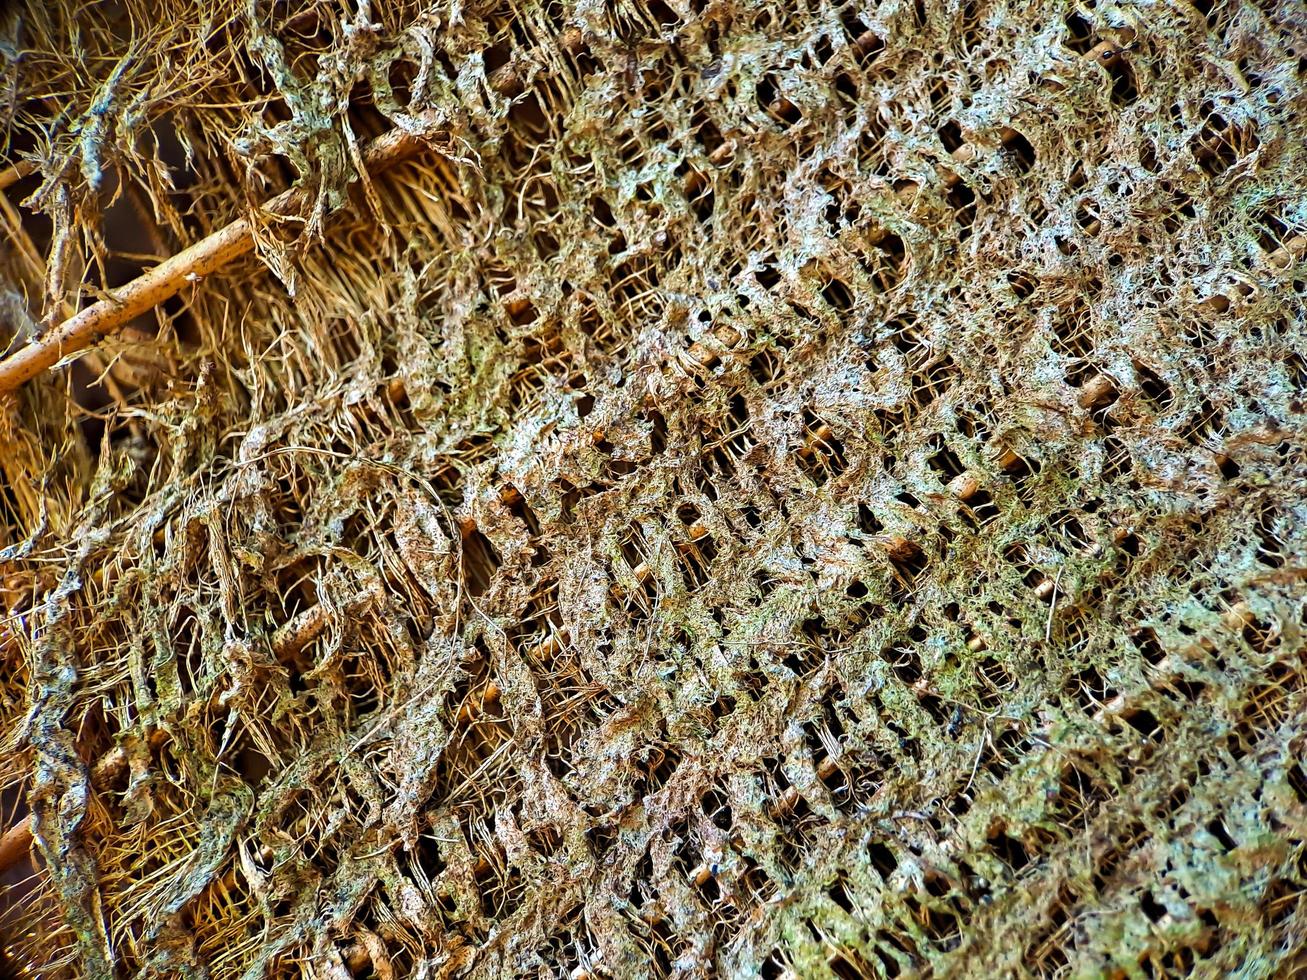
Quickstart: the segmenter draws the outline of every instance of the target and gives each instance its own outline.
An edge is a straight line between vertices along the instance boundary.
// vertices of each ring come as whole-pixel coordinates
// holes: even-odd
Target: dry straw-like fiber
[[[10,5],[0,17],[5,156],[0,172],[0,939],[9,972],[25,977],[457,977],[1294,976],[1307,943],[1307,13],[1299,2],[865,2],[708,0],[64,3]]]

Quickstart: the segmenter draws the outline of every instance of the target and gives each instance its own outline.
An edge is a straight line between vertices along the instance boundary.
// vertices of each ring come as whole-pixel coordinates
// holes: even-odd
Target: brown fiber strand
[[[254,247],[254,228],[248,219],[240,218],[176,254],[130,282],[113,290],[110,298],[101,300],[82,310],[0,362],[0,393],[11,391],[53,365],[96,344],[134,319],[185,289],[187,285],[215,273]],[[364,151],[364,166],[376,174],[415,154],[422,147],[419,140],[398,130],[379,138]],[[267,202],[262,209],[271,214],[288,215],[303,207],[306,195],[292,189]]]
[[[0,200],[15,249],[0,249],[0,332],[30,336],[31,306],[120,280],[247,215],[260,248],[77,356],[57,384],[27,383],[0,402],[0,810],[9,827],[0,944],[25,980],[112,974],[345,980],[754,977],[1291,975],[1307,932],[1307,668],[1307,346],[1303,331],[1307,122],[1299,13],[1288,3],[922,3],[641,0],[443,5],[427,0],[196,5],[182,0],[59,1],[25,6],[7,146],[40,166]],[[420,135],[434,150],[382,175],[361,147],[392,131]],[[294,181],[302,196],[262,234],[257,203]]]

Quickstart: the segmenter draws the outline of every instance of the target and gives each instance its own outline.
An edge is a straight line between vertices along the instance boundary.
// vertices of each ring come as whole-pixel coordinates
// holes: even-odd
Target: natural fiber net
[[[5,193],[4,318],[14,346],[234,218],[254,216],[260,254],[202,278],[80,359],[5,396],[2,443],[4,825],[36,841],[8,871],[2,926],[12,968],[33,977],[734,977],[1292,975],[1307,937],[1307,607],[1307,329],[1307,11],[1299,1],[773,3],[715,0],[201,4],[132,0],[88,6],[68,1],[9,9],[2,44],[10,162]],[[420,154],[383,174],[360,173],[366,139],[395,128],[420,138]],[[293,222],[257,206],[295,181],[306,193]]]

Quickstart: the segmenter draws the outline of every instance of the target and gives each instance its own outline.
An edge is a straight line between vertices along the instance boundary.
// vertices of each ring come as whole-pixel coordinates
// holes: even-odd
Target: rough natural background
[[[1307,967],[1307,433],[1307,7],[1299,0],[753,2],[749,0],[433,0],[396,2],[31,1],[0,14],[2,144],[11,165],[1,199],[0,344],[13,348],[235,217],[255,217],[260,249],[0,403],[0,829],[36,839],[6,870],[0,926],[10,971],[22,977],[439,977],[1288,976]],[[366,178],[361,146],[397,127],[425,146],[410,163]],[[289,221],[258,205],[296,182],[308,203]]]

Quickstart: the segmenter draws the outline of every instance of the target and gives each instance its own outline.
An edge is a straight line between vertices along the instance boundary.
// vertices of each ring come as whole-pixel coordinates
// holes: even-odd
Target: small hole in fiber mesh
[[[822,291],[822,296],[836,309],[842,312],[850,310],[853,305],[853,297],[847,286],[838,280],[832,280]]]
[[[1000,832],[987,839],[988,845],[998,857],[1014,871],[1019,871],[1030,863],[1030,856],[1022,843],[1015,838]]]
[[[1144,709],[1139,709],[1129,714],[1125,719],[1128,723],[1132,727],[1144,737],[1158,741],[1164,740],[1165,733],[1157,719],[1151,712]]]
[[[1158,903],[1154,898],[1151,892],[1146,891],[1141,895],[1140,902],[1141,907],[1150,920],[1155,923],[1160,921],[1167,913],[1165,907]]]
[[[898,866],[898,862],[892,851],[881,842],[873,841],[868,844],[867,852],[873,867],[878,871],[882,878],[887,879]]]
[[[1019,174],[1026,174],[1034,167],[1037,159],[1034,148],[1023,134],[1013,131],[1007,143],[1007,150]]]
[[[1065,22],[1066,33],[1064,42],[1068,48],[1079,54],[1086,54],[1094,45],[1094,31],[1092,26],[1080,13],[1072,13]]]
[[[860,953],[853,949],[846,948],[835,954],[828,962],[833,975],[841,980],[864,980],[878,976],[878,972]]]

